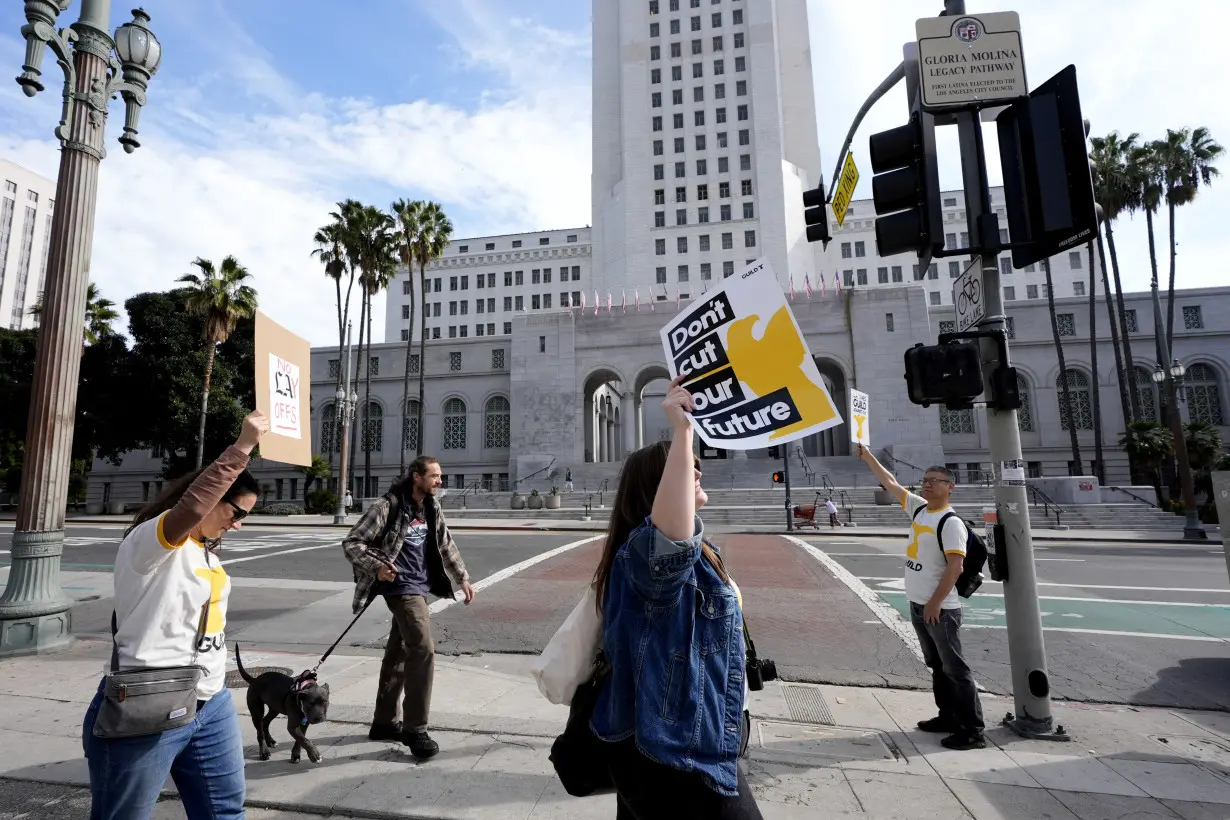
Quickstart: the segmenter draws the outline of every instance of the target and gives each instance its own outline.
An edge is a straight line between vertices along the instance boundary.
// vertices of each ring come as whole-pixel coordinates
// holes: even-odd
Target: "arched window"
[[[378,452],[382,450],[383,440],[383,410],[377,402],[371,401],[367,406],[366,416],[362,416],[362,447],[364,452]],[[362,414],[361,406],[358,412]]]
[[[487,402],[485,412],[485,447],[491,449],[501,449],[510,447],[510,405],[508,399],[502,396],[494,396]]]
[[[1156,387],[1149,371],[1141,367],[1135,367],[1133,375],[1133,389],[1135,390],[1140,410],[1140,420],[1156,420],[1158,416],[1157,410],[1158,406],[1156,398]]]
[[[443,409],[444,418],[443,423],[443,450],[464,450],[466,446],[466,406],[464,401],[458,398],[451,398],[445,402]]]
[[[1203,363],[1196,363],[1188,369],[1185,378],[1190,419],[1216,425],[1224,424],[1219,384],[1216,371],[1210,365]]]
[[[1031,395],[1027,381],[1018,372],[1017,379],[1017,386],[1021,404],[1017,412],[1019,430],[1023,432],[1035,432]]]
[[[407,412],[403,420],[403,438],[406,450],[420,451],[418,421],[419,401],[411,399],[407,404]]]
[[[328,405],[323,410],[321,414],[320,452],[324,454],[340,452],[340,431],[337,426],[336,405]]]
[[[1065,379],[1070,399],[1071,411],[1077,430],[1093,430],[1093,416],[1089,381],[1087,376],[1081,371],[1068,368],[1056,381],[1056,395],[1060,413],[1061,428],[1067,430],[1069,426],[1068,409],[1065,405],[1062,387]]]
[[[940,426],[942,435],[973,435],[975,431],[973,409],[951,410],[941,405],[940,410]]]

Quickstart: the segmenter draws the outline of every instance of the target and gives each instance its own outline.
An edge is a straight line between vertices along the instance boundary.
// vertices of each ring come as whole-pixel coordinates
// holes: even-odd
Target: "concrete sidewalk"
[[[1121,543],[1172,543],[1221,545],[1219,528],[1206,525],[1209,538],[1204,541],[1189,541],[1183,537],[1182,522],[1177,522],[1175,531],[1152,530],[1062,529],[1034,528],[1032,532],[1035,541],[1091,541]],[[447,509],[446,513],[451,528],[459,530],[606,532],[606,522],[595,520],[588,521],[553,518],[467,518],[464,510]],[[317,527],[347,530],[358,521],[359,515],[348,516],[346,524],[336,525],[328,515],[301,515],[275,516],[258,514],[246,517],[244,526],[290,527]],[[804,538],[901,537],[909,528],[862,527],[855,525],[847,525],[840,528],[796,528],[791,534]],[[786,534],[785,526],[747,525],[707,525],[706,530],[714,534],[745,533]],[[67,519],[68,524],[129,524],[132,516],[96,516],[74,515]],[[0,521],[13,521],[12,517],[0,516]]]
[[[1230,714],[1058,703],[1057,716],[1075,739],[1066,744],[1021,740],[999,727],[990,730],[988,750],[952,753],[912,726],[933,711],[929,694],[911,691],[772,683],[751,698],[754,722],[749,765],[750,781],[767,819],[811,818],[1077,820],[1149,818],[1208,820],[1230,818]],[[438,757],[420,765],[398,744],[369,742],[365,737],[380,659],[333,655],[321,671],[333,694],[329,722],[310,731],[326,758],[319,764],[289,764],[289,741],[281,724],[274,725],[279,744],[270,762],[256,760],[254,728],[243,714],[250,817],[261,820],[308,816],[387,818],[613,818],[614,797],[571,798],[561,788],[547,758],[552,739],[563,727],[567,709],[546,703],[527,674],[532,656],[483,655],[438,660],[431,729],[443,749]],[[106,643],[83,640],[62,654],[0,662],[0,776],[1,818],[15,806],[40,805],[32,817],[79,817],[85,815],[87,774],[81,750],[80,722],[107,655]],[[297,671],[315,664],[315,657],[266,652],[254,647],[245,652],[245,666],[277,666]],[[983,696],[987,717],[1003,715],[1012,706],[1005,699]],[[183,817],[171,790],[157,818]],[[237,704],[244,713],[244,690],[234,689]]]

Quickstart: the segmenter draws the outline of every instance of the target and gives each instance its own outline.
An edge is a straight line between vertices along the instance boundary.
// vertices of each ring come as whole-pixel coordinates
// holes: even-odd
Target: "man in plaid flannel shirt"
[[[357,614],[373,596],[382,595],[393,617],[380,674],[370,740],[397,740],[408,746],[417,759],[434,757],[440,747],[426,732],[434,673],[434,645],[426,594],[452,600],[455,586],[460,588],[468,606],[476,595],[434,492],[441,485],[441,469],[436,458],[421,456],[412,463],[409,472],[366,510],[343,542],[343,549],[354,570],[356,586],[351,608]],[[404,719],[398,721],[399,704]]]

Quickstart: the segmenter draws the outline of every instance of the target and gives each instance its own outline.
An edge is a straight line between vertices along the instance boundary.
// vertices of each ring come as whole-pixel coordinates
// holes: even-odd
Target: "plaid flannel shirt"
[[[352,601],[352,612],[356,614],[363,608],[377,580],[377,573],[381,567],[395,568],[395,561],[404,541],[409,522],[406,505],[402,504],[399,509],[400,521],[381,538],[389,511],[390,500],[385,496],[373,502],[343,540],[342,545],[345,556],[355,570],[355,592]],[[432,505],[435,519],[435,540],[445,573],[455,587],[469,580],[467,570],[446,523],[444,513],[434,496],[427,496],[424,503]]]

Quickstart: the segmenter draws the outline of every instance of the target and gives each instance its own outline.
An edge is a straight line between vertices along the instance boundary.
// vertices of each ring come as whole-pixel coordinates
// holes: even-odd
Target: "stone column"
[[[105,154],[103,146],[108,99],[105,92],[108,62],[113,44],[106,27],[106,4],[86,4],[98,14],[85,15],[72,27],[78,36],[74,47],[75,91],[66,128],[56,130],[62,144],[25,445],[20,499],[12,545],[12,565],[8,582],[0,601],[0,656],[46,652],[71,644],[71,603],[58,585],[75,415],[96,204],[99,164]]]
[[[612,462],[617,460],[616,449],[616,440],[614,431],[615,429],[613,415],[608,415],[604,429],[606,444],[607,460]]]
[[[597,415],[596,444],[597,452],[597,456],[596,460],[601,463],[607,461],[607,451],[606,422],[604,405],[600,401]]]
[[[638,449],[644,447],[644,402],[641,396],[637,395],[634,400],[635,418],[634,428],[635,442],[635,448]]]
[[[637,449],[637,418],[638,414],[633,397],[630,392],[625,392],[620,400],[620,416],[622,428],[622,457],[626,458],[627,455]]]

